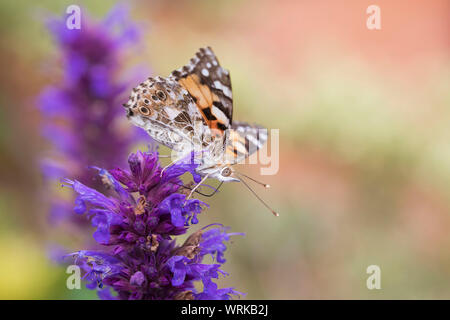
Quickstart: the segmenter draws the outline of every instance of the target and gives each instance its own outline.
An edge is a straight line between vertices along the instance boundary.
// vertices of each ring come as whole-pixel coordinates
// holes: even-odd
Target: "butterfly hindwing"
[[[227,132],[227,144],[225,149],[226,155],[230,163],[239,163],[260,149],[264,145],[267,140],[267,129],[257,125],[253,125],[243,122],[237,122],[235,121]]]
[[[191,60],[190,63],[177,70],[173,71],[171,75],[181,86],[185,88],[194,99],[199,111],[202,116],[205,123],[213,130],[221,135],[231,126],[232,122],[233,103],[232,98],[231,82],[229,72],[221,67],[212,49],[208,48],[201,48]]]

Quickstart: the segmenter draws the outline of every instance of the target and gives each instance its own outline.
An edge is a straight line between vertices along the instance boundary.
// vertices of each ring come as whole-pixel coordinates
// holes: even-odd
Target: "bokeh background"
[[[228,261],[223,268],[231,274],[219,282],[248,294],[243,299],[450,299],[450,2],[446,0],[421,1],[404,0],[290,1],[286,0],[162,1],[133,1],[129,3],[133,20],[145,27],[141,45],[130,50],[131,60],[148,65],[153,75],[165,75],[186,63],[199,47],[210,45],[214,49],[222,65],[230,70],[233,85],[235,118],[280,129],[280,169],[277,175],[259,177],[259,167],[245,166],[241,170],[272,185],[270,190],[256,189],[281,215],[275,219],[241,184],[228,184],[213,198],[204,199],[211,207],[201,216],[200,225],[218,221],[247,236],[235,237],[227,252]],[[79,4],[92,19],[101,19],[116,1],[7,1],[0,1],[0,254],[0,299],[96,299],[96,294],[88,290],[67,290],[65,268],[49,259],[49,247],[57,243],[64,231],[47,223],[48,207],[44,200],[48,185],[44,184],[38,164],[48,145],[41,135],[42,115],[36,105],[36,98],[45,86],[58,81],[60,74],[46,71],[49,64],[58,71],[58,50],[43,22],[43,17],[50,13],[63,18],[68,4]],[[381,30],[368,30],[366,8],[374,3],[381,7]],[[368,290],[366,268],[373,263],[381,268],[381,290]]]

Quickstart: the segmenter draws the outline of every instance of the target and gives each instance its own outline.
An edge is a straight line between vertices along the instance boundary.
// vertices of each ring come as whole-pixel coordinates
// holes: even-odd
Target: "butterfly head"
[[[234,172],[232,168],[228,166],[225,167],[220,170],[220,175],[219,180],[226,182],[229,182],[234,181],[238,182],[240,181],[239,179],[235,177]]]
[[[215,178],[223,182],[239,182],[240,180],[235,174],[234,170],[229,166],[226,166],[221,168],[211,170],[212,171],[210,175],[211,178]],[[208,169],[204,171],[208,172]]]

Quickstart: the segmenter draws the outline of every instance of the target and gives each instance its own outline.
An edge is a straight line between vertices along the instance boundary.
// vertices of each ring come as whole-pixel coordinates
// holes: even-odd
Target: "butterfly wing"
[[[229,72],[221,67],[214,53],[210,47],[205,48],[201,48],[190,61],[190,63],[172,72],[170,77],[179,83],[193,98],[206,126],[210,128],[212,132],[223,138],[215,141],[219,143],[212,153],[216,154],[225,153],[225,163],[232,164],[240,162],[261,148],[267,140],[267,130],[259,126],[241,122],[232,122],[233,105],[231,83]]]
[[[232,125],[232,119],[233,105],[231,83],[229,72],[221,67],[215,55],[210,47],[205,48],[201,48],[190,61],[190,63],[172,72],[171,77],[177,81],[182,87],[186,89],[193,98],[205,123],[216,135],[223,136],[224,132]]]
[[[267,129],[257,125],[247,124],[249,123],[235,121],[227,132],[227,143],[225,149],[227,162],[231,164],[238,163],[242,161],[263,147],[263,146],[267,140]]]

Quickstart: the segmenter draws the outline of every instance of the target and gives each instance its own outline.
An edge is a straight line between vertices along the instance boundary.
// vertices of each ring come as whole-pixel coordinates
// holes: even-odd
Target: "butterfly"
[[[260,126],[237,121],[233,121],[233,102],[231,82],[229,71],[221,67],[217,58],[211,48],[199,48],[199,50],[188,64],[174,71],[167,77],[150,77],[133,89],[128,101],[124,106],[127,111],[127,117],[133,124],[146,130],[151,137],[158,142],[172,149],[172,156],[176,162],[193,153],[200,156],[195,158],[199,164],[195,171],[202,177],[201,181],[192,189],[188,199],[198,187],[208,178],[214,178],[222,182],[241,181],[268,207],[253,191],[241,177],[246,177],[252,180],[257,181],[233,169],[232,165],[243,161],[263,146],[267,139],[267,130]],[[275,211],[269,208],[276,215]]]

